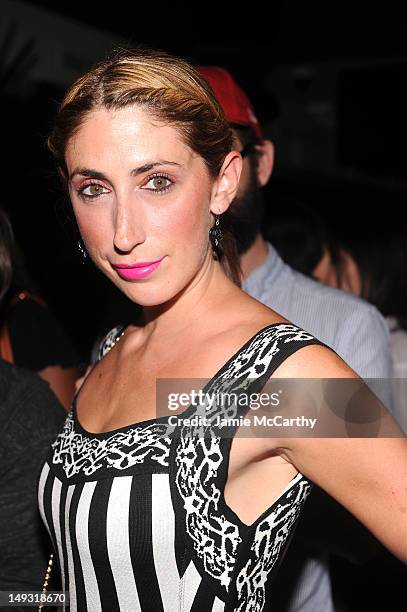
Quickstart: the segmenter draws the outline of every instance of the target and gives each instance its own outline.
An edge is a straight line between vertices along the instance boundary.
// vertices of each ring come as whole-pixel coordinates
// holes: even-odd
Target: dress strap
[[[255,334],[215,375],[204,387],[203,394],[205,398],[212,397],[219,398],[223,395],[230,395],[237,396],[260,392],[276,369],[291,355],[301,348],[311,345],[327,346],[312,335],[296,325],[289,323],[280,323],[267,326]],[[183,413],[188,419],[196,414],[204,418],[213,432],[213,423],[217,421],[218,414],[225,408],[215,401],[210,402],[209,406],[206,400],[198,406],[191,406]],[[237,417],[240,411],[237,403],[228,410],[228,417]],[[181,428],[190,435],[195,435],[193,426],[188,425]],[[201,426],[197,428],[201,433]]]
[[[316,345],[324,346],[330,348],[324,343],[305,330],[296,325],[290,323],[288,324],[280,324],[270,329],[266,329],[257,336],[254,337],[252,344],[247,351],[247,360],[251,364],[250,371],[244,375],[250,379],[249,386],[249,391],[260,391],[264,386],[272,375],[287,358],[305,346]]]
[[[99,347],[97,353],[96,362],[100,361],[113,347],[121,338],[127,326],[120,324],[113,328],[104,336],[100,342]]]
[[[255,523],[251,526],[245,526],[233,512],[228,509],[223,497],[227,477],[231,443],[238,425],[219,423],[217,418],[220,414],[231,421],[240,414],[239,400],[242,396],[261,391],[270,376],[286,358],[304,346],[322,343],[303,329],[290,323],[279,323],[267,326],[258,332],[228,360],[203,389],[213,400],[205,396],[200,405],[191,405],[183,414],[174,432],[170,453],[170,473],[171,491],[176,517],[185,530],[185,540],[192,559],[200,574],[211,582],[213,590],[222,601],[226,601],[234,588],[235,567],[238,549],[257,528]],[[290,503],[285,504],[287,514],[284,526],[282,518],[285,512],[277,511],[282,515],[275,523],[278,529],[279,524],[289,531],[310,488],[307,480],[300,475],[290,490]],[[237,398],[226,409],[220,404],[226,394]],[[237,606],[232,609],[249,609]]]

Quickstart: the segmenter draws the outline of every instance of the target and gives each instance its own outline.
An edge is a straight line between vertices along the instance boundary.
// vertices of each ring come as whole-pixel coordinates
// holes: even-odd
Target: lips
[[[112,265],[120,277],[126,280],[132,280],[145,278],[151,275],[159,266],[162,260],[161,258],[160,260],[145,262],[140,262],[133,264],[124,264]]]
[[[142,268],[147,267],[155,264],[160,262],[162,260],[153,260],[155,261],[141,262],[140,263],[125,265],[127,264],[121,264],[113,265],[114,268],[119,269],[123,269]]]

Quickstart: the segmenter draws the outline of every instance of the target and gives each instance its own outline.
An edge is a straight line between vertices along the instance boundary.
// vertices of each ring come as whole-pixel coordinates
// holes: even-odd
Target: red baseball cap
[[[259,138],[263,139],[262,131],[252,105],[246,93],[241,89],[232,76],[226,69],[216,66],[198,66],[197,68],[201,75],[205,78],[212,88],[224,112],[229,123],[253,128]]]

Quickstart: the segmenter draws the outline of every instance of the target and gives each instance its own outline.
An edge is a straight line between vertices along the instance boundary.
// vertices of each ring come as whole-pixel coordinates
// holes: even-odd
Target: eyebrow
[[[182,167],[181,164],[165,160],[158,160],[158,161],[147,163],[130,171],[130,176],[136,176],[142,174],[149,171],[157,166],[166,165],[170,165],[180,167]],[[93,169],[85,168],[75,168],[69,177],[70,182],[74,176],[79,175],[104,180],[109,180],[103,173]]]

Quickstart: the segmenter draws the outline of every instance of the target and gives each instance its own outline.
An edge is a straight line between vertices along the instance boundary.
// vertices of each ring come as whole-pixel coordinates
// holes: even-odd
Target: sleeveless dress
[[[272,586],[277,567],[285,551],[302,506],[311,489],[310,481],[298,472],[277,499],[250,525],[244,524],[227,504],[224,495],[233,430],[228,436],[215,423],[218,406],[203,407],[211,425],[207,435],[200,435],[193,419],[202,408],[191,404],[182,414],[181,424],[170,428],[168,415],[98,434],[87,432],[77,420],[75,399],[62,430],[51,447],[40,476],[38,492],[40,512],[51,537],[61,574],[63,589],[70,592],[70,611],[109,612],[261,612],[272,608]],[[202,390],[213,393],[229,384],[228,391],[260,392],[275,369],[290,355],[304,346],[323,343],[294,324],[276,323],[261,329],[234,354]],[[124,326],[117,326],[102,340],[98,358],[103,357],[121,336]],[[228,409],[228,417],[245,411],[236,405]]]

